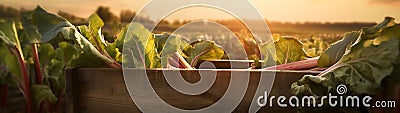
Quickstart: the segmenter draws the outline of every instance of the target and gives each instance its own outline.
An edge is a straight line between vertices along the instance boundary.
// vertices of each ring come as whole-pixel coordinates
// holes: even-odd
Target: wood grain
[[[117,69],[105,68],[69,68],[66,70],[67,88],[67,113],[125,113],[140,112],[131,99],[127,91],[123,78],[122,71]],[[156,69],[147,70],[148,77],[153,87],[159,96],[167,103],[175,107],[183,109],[191,110],[203,108],[211,105],[223,96],[225,91],[226,91],[230,81],[231,73],[239,72],[239,70],[217,70],[217,77],[215,82],[211,88],[206,92],[202,94],[193,96],[183,94],[170,87],[164,78],[162,70]],[[278,96],[281,95],[290,96],[290,86],[292,82],[296,81],[306,74],[318,74],[318,72],[305,71],[291,72],[285,72],[277,71],[275,77],[275,81],[270,95],[274,95]],[[250,79],[246,93],[242,101],[234,111],[235,112],[247,112],[254,95],[257,88],[259,79],[261,75],[261,72],[274,73],[273,71],[265,71],[255,70],[250,72]],[[200,80],[199,70],[179,70],[185,80],[191,83],[194,83]],[[296,112],[295,108],[281,108],[277,107],[269,108],[265,107],[259,110],[262,112]],[[158,103],[149,102],[150,105]],[[169,72],[173,70],[165,70]]]

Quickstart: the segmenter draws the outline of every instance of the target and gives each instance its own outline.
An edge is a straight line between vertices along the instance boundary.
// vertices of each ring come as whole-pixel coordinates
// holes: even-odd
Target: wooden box
[[[107,68],[69,68],[66,70],[67,88],[67,97],[66,95],[67,102],[66,109],[68,113],[100,113],[122,113],[141,112],[135,105],[128,93],[126,87],[122,73],[122,70]],[[204,71],[214,71],[218,74],[216,80],[211,88],[206,92],[199,95],[192,96],[183,94],[174,90],[172,87],[170,87],[163,76],[163,71],[177,71],[175,70],[147,69],[146,71],[149,79],[153,87],[159,96],[167,103],[175,107],[183,109],[191,110],[203,108],[211,105],[221,98],[229,85],[231,74],[246,71],[250,73],[250,78],[246,93],[243,99],[236,109],[232,112],[248,112],[249,107],[258,86],[261,73],[276,73],[275,80],[270,95],[274,95],[278,96],[283,95],[289,97],[291,94],[290,88],[292,83],[300,79],[303,75],[310,74],[315,75],[319,73],[314,71],[277,71],[232,69],[228,70],[227,69],[201,70]],[[195,83],[200,79],[199,70],[179,70],[183,78],[190,83]],[[259,110],[261,111],[278,112],[296,112],[296,108],[285,108],[275,107],[269,108],[265,107]]]

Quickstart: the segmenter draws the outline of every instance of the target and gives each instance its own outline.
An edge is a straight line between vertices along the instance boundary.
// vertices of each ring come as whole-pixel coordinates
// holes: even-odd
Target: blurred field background
[[[211,26],[205,22],[199,22],[195,19],[177,19],[173,20],[163,20],[157,24],[157,26],[153,32],[156,33],[161,33],[166,32],[171,33],[180,27],[191,22],[190,27],[186,27],[186,29],[180,30],[178,35],[189,41],[192,41],[200,39],[212,40],[223,47],[235,48],[244,46],[248,55],[253,55],[260,54],[257,52],[258,48],[256,42],[253,37],[246,28],[242,22],[237,19],[216,19],[214,20],[210,19],[207,21],[212,21],[224,26],[230,30],[221,29],[220,26]],[[318,52],[322,52],[327,48],[329,44],[334,42],[342,37],[345,33],[350,31],[359,30],[364,27],[368,27],[376,25],[376,22],[324,22],[312,21],[296,22],[270,21],[266,19],[264,20],[268,25],[273,36],[274,37],[285,36],[289,36],[297,38],[302,42],[306,51],[315,51],[314,53],[318,56]],[[136,12],[131,10],[123,10],[118,14],[113,13],[111,7],[100,6],[92,13],[97,13],[102,18],[105,23],[105,25],[102,31],[106,40],[112,43],[122,28],[132,21],[132,19],[136,16]],[[0,19],[11,19],[16,21],[20,18],[22,13],[33,9],[17,8],[12,6],[8,6],[3,4],[4,5],[0,5]],[[71,13],[66,12],[60,9],[58,12],[53,12],[66,19],[76,25],[80,25],[87,24],[87,18],[79,17]],[[155,22],[148,17],[137,17],[139,22],[147,26]],[[242,44],[237,43],[233,43],[233,40],[237,40],[237,36]],[[257,36],[262,38],[261,42],[266,41],[263,39],[267,39],[267,36],[261,36]],[[259,32],[266,32],[255,29],[255,35]],[[311,50],[311,48],[318,48],[315,50]]]
[[[230,30],[221,29],[221,26],[211,26],[205,22],[199,22],[195,19],[175,19],[173,20],[161,20],[157,25],[153,32],[156,33],[161,33],[166,32],[171,33],[184,25],[191,23],[189,28],[179,30],[179,35],[187,41],[192,41],[202,39],[215,41],[217,44],[229,49],[236,48],[243,46],[248,56],[255,55],[259,55],[257,44],[253,37],[240,20],[236,19],[208,19],[208,21],[213,21],[229,29]],[[341,38],[345,33],[350,31],[359,30],[364,27],[374,26],[377,22],[326,22],[310,21],[298,22],[270,21],[265,18],[265,21],[268,25],[273,36],[273,37],[288,36],[299,39],[303,44],[306,52],[310,51],[316,55],[324,51],[329,45],[329,44],[334,42]],[[106,6],[100,6],[92,13],[97,13],[102,18],[105,23],[105,25],[102,31],[106,40],[112,43],[122,28],[132,21],[132,19],[136,16],[136,12],[131,10],[121,10],[119,14],[113,13],[111,8]],[[12,6],[0,5],[0,19],[10,19],[18,21],[22,13],[33,9],[25,9],[24,7],[18,8]],[[87,18],[80,17],[62,10],[57,11],[59,12],[53,12],[66,19],[76,25],[80,25],[87,24]],[[155,22],[148,17],[136,17],[138,21],[146,26]],[[268,36],[257,35],[261,38],[260,42],[265,42]],[[259,32],[266,32],[255,29],[255,36]],[[235,43],[234,40],[239,40],[241,43]],[[232,54],[237,54],[239,50],[236,52],[232,52]],[[241,58],[245,56],[237,56]]]
[[[344,33],[349,31],[358,30],[363,27],[368,27],[372,26],[376,24],[376,22],[319,22],[315,21],[309,22],[308,21],[302,22],[292,22],[270,21],[266,19],[265,21],[267,22],[272,34],[279,34],[282,36],[292,36],[300,38],[306,38],[319,37],[328,40],[326,41],[334,40],[341,37]],[[109,7],[99,6],[95,12],[107,23],[103,31],[110,35],[106,37],[113,37],[120,28],[130,22],[131,22],[136,13],[135,11],[127,10],[123,10],[118,14],[114,14]],[[158,25],[154,32],[158,33],[165,32],[172,32],[177,28],[183,25],[197,20],[162,20]],[[0,19],[9,19],[18,20],[20,17],[22,12],[25,12],[33,9],[18,8],[10,6],[0,4]],[[218,20],[210,20],[221,24],[228,28],[233,32],[239,32],[246,29],[241,22],[236,19],[220,19]],[[87,18],[83,18],[67,12],[61,10],[57,12],[53,12],[63,17],[71,22],[75,25],[87,24]],[[147,17],[136,17],[140,19],[143,24],[154,22]],[[193,29],[201,29],[206,25],[194,24]],[[202,29],[205,32],[217,32],[212,29]]]

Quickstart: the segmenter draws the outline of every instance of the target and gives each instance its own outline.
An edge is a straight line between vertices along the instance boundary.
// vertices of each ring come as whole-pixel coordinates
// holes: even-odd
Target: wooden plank
[[[87,113],[110,112],[116,112],[120,113],[131,112],[140,112],[131,99],[126,89],[121,70],[104,68],[74,68],[66,70],[67,80],[67,103],[69,111],[73,111],[76,113]],[[213,85],[208,91],[202,94],[193,96],[180,93],[169,86],[163,76],[162,70],[147,70],[149,80],[157,93],[165,102],[175,107],[183,109],[191,110],[203,108],[211,105],[220,99],[226,90],[230,82],[231,72],[240,72],[233,70],[218,70],[216,82]],[[292,82],[296,81],[306,74],[317,74],[317,72],[282,72],[278,71],[275,77],[274,86],[270,94],[278,96],[283,95],[290,96],[290,86]],[[251,74],[248,88],[243,100],[235,110],[234,112],[247,112],[258,85],[258,80],[259,80],[261,71],[251,71],[250,74]],[[199,70],[181,70],[180,72],[185,80],[191,83],[194,83],[200,80]],[[283,112],[281,111],[295,112],[295,109],[285,109],[277,107],[271,108],[264,107],[260,111],[262,112],[271,111],[275,111]],[[153,103],[149,102],[149,104],[156,104],[158,103]]]
[[[66,108],[65,106],[66,113],[78,113],[78,111],[77,111],[79,107],[79,101],[77,97],[79,96],[79,92],[76,92],[78,91],[74,89],[77,89],[78,76],[74,76],[75,74],[76,69],[74,68],[66,68],[65,72],[66,78]]]

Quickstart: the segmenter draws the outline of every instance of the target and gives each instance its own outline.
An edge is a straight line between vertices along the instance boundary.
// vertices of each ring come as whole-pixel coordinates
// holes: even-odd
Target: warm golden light
[[[305,22],[303,21],[334,22],[352,22],[356,21],[367,22],[379,22],[384,16],[400,17],[400,6],[400,1],[396,0],[250,0],[266,19],[274,21]],[[121,0],[117,2],[111,1],[105,1],[87,0],[83,1],[77,0],[60,0],[54,1],[48,0],[44,1],[28,0],[2,0],[0,4],[7,6],[11,6],[16,8],[33,9],[36,5],[40,5],[53,12],[63,11],[77,15],[77,16],[86,18],[95,11],[98,6],[105,6],[110,7],[111,11],[116,14],[119,14],[121,10],[127,9],[136,11],[142,7],[149,0]],[[167,20],[173,20],[178,19],[182,20],[187,19],[224,19],[231,18],[231,16],[223,12],[208,8],[191,8],[172,15],[167,18]],[[235,4],[226,4],[230,6]]]

